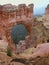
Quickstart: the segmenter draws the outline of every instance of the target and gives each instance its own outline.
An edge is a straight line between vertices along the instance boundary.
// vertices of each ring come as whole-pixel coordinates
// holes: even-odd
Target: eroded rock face
[[[11,59],[12,61],[13,57],[6,56],[8,55],[4,52],[0,52],[0,65],[16,65],[14,64],[19,65],[24,65],[24,64],[18,61],[19,62],[13,62],[15,61],[11,62]]]
[[[29,59],[33,59],[39,57],[47,57],[49,54],[49,43],[43,43],[45,44],[40,44],[36,46],[38,47],[34,49],[34,52],[32,49],[33,53],[31,54],[25,55],[25,58]]]
[[[43,23],[45,27],[46,31],[46,37],[47,35],[46,40],[48,40],[49,40],[49,4],[48,4],[45,10],[45,13],[43,17]],[[49,41],[47,41],[47,42],[48,42]]]
[[[20,40],[17,45],[17,49],[16,52],[18,53],[22,53],[27,49],[31,47],[32,47],[31,40],[30,36],[28,36],[30,35],[26,36],[25,40]]]
[[[45,22],[49,22],[49,17],[48,19],[49,15],[49,4],[48,4],[45,10],[45,13],[44,18]],[[45,24],[48,25],[48,23]]]
[[[30,57],[34,58],[39,57],[44,57],[49,55],[49,43],[45,43],[43,44],[39,44],[33,54],[28,57],[29,58]]]
[[[0,40],[0,51],[6,51],[7,50],[8,42],[5,40]]]
[[[27,6],[25,4],[21,4],[17,6],[11,4],[8,4],[4,5],[0,5],[0,32],[1,36],[0,34],[1,39],[3,39],[7,40],[9,44],[8,44],[10,47],[12,51],[14,46],[12,39],[11,40],[11,35],[10,34],[12,33],[10,33],[13,26],[17,24],[21,24],[25,25],[25,26],[27,29],[30,36],[32,34],[32,30],[31,25],[32,27],[32,22],[31,22],[33,19],[33,9],[34,5],[32,4],[31,4]]]

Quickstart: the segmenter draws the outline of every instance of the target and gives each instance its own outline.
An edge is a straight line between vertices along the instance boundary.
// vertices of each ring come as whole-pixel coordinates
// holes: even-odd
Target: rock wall
[[[48,23],[49,21],[49,17],[48,19],[49,15],[49,4],[48,4],[45,10],[45,18],[47,19],[45,19]]]
[[[49,40],[49,4],[48,4],[45,10],[45,13],[43,17],[43,23],[45,27],[46,31],[46,40],[48,40]],[[47,41],[47,42],[48,42],[49,41]]]
[[[3,39],[7,40],[12,51],[14,48],[13,49],[14,46],[13,41],[12,41],[10,33],[13,26],[18,24],[22,24],[25,25],[25,26],[27,29],[29,33],[30,36],[32,33],[32,27],[31,29],[33,18],[33,9],[34,5],[33,4],[29,4],[27,7],[25,4],[20,4],[17,6],[11,4],[7,4],[5,5],[0,5],[0,38]]]

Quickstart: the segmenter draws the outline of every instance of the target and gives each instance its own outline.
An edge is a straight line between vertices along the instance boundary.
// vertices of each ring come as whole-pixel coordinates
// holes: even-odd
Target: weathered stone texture
[[[43,23],[45,27],[46,31],[46,40],[49,40],[49,4],[48,4],[45,10],[45,15],[43,17]]]
[[[22,24],[25,25],[25,26],[27,29],[29,33],[30,36],[32,32],[31,25],[32,27],[32,22],[31,22],[33,19],[33,6],[35,5],[31,4],[27,6],[25,4],[21,4],[17,6],[11,4],[7,4],[5,5],[0,5],[0,36],[2,39],[6,39],[9,43],[9,45],[11,49],[14,47],[13,42],[11,38],[11,37],[10,33],[13,26],[18,24]]]
[[[45,10],[45,18],[47,19],[45,19],[48,23],[49,21],[49,4],[48,4]]]

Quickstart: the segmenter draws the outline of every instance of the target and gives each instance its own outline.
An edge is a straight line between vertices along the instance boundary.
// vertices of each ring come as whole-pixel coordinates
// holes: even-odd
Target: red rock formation
[[[33,59],[39,57],[47,57],[49,54],[49,43],[43,43],[45,44],[40,44],[36,46],[38,47],[34,49],[33,54],[25,56],[25,58],[29,59]]]
[[[33,19],[33,6],[35,5],[31,4],[27,6],[25,4],[21,4],[17,6],[9,4],[5,4],[7,5],[0,5],[0,28],[1,38],[3,36],[2,40],[3,39],[6,38],[9,43],[10,48],[13,50],[13,42],[11,38],[10,31],[11,33],[11,29],[14,25],[18,24],[22,24],[25,25],[25,26],[27,29],[29,33],[30,36],[32,33],[32,27],[31,29],[32,25],[32,22],[31,22]]]
[[[49,40],[49,4],[48,4],[45,10],[45,15],[43,17],[44,21],[43,19],[43,23],[46,29],[46,40],[48,42],[47,40]]]
[[[49,54],[49,43],[43,43],[45,44],[41,44],[37,45],[37,47],[33,54],[32,55],[33,58],[40,56],[41,57],[48,56]]]
[[[49,4],[48,4],[45,10],[45,18],[48,23],[49,19],[49,17],[48,19],[49,15]]]

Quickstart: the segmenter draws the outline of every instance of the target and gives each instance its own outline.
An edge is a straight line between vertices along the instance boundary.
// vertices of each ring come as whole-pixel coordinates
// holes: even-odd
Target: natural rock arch
[[[14,50],[13,46],[14,47],[13,42],[11,38],[11,37],[10,33],[13,26],[17,24],[21,24],[25,25],[25,26],[28,31],[30,36],[32,33],[32,27],[31,29],[32,25],[32,21],[34,20],[33,13],[33,9],[34,5],[32,4],[28,4],[30,5],[26,6],[23,4],[17,6],[10,4],[4,4],[6,5],[1,5],[0,8],[0,30],[4,40],[4,37],[8,42],[8,44],[10,47],[13,52],[13,48]]]
[[[27,35],[30,35],[31,38],[32,30],[32,23],[30,22],[27,23],[25,22],[22,23],[22,22],[17,23],[16,21],[15,23],[11,23],[7,25],[7,29],[5,30],[6,36],[8,43],[8,44],[10,47],[11,51],[14,51],[14,46],[15,48],[13,41],[11,37],[11,30],[13,27],[14,26],[18,24],[21,24],[25,26],[29,34]]]

